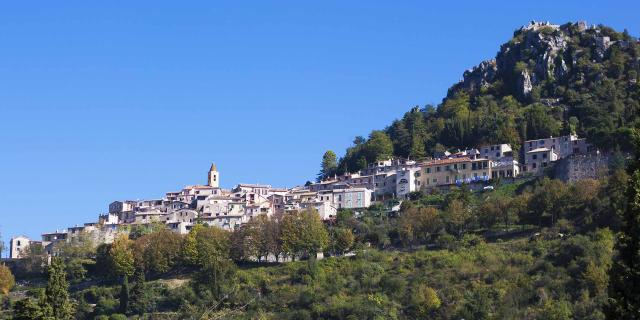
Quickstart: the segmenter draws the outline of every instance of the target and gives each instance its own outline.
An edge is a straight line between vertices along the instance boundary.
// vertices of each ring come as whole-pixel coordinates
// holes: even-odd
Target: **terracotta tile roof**
[[[471,162],[472,160],[471,158],[465,157],[462,157],[458,158],[454,158],[440,159],[429,161],[425,163],[422,164],[426,166],[439,165],[444,165],[458,163],[467,162]]]

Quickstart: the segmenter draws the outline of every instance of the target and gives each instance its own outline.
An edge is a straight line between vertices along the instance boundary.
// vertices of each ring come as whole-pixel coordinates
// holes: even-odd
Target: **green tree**
[[[143,236],[135,240],[134,249],[134,254],[136,262],[144,267],[144,270],[152,273],[159,274],[167,272],[173,268],[179,261],[182,244],[183,239],[181,235],[166,228]]]
[[[365,145],[366,155],[366,159],[368,163],[372,163],[381,160],[385,160],[391,158],[393,155],[393,145],[391,140],[387,134],[382,131],[375,131],[374,129],[371,133],[368,140]]]
[[[414,107],[404,118],[405,122],[407,122],[406,127],[410,129],[411,135],[410,137],[411,141],[409,156],[414,159],[421,159],[426,157],[426,150],[425,148],[428,137],[428,132],[425,123],[424,114],[418,107]]]
[[[542,226],[544,219],[548,218],[553,226],[561,218],[564,216],[568,208],[568,202],[570,199],[569,190],[566,184],[561,181],[553,179],[553,180],[545,177],[541,182],[536,185],[532,196],[529,202],[530,211],[534,213],[538,220],[538,224]]]
[[[132,243],[126,235],[119,235],[114,241],[111,246],[110,251],[110,257],[113,264],[113,271],[116,275],[121,276],[128,275],[126,276],[131,276],[135,270],[135,266],[134,255],[132,247]]]
[[[0,240],[0,257],[2,257],[2,253],[3,253],[6,247],[5,246],[5,242]],[[0,238],[1,240],[2,238],[2,233],[0,230]]]
[[[356,136],[353,141],[353,143],[356,147],[357,146],[364,144],[366,141],[366,140],[363,136]]]
[[[45,291],[46,304],[51,307],[53,317],[60,320],[73,319],[75,314],[75,307],[69,296],[68,285],[66,277],[65,266],[62,260],[56,257],[52,259],[52,262],[48,269],[48,282]]]
[[[425,143],[425,139],[420,135],[416,133],[414,133],[412,137],[412,143],[411,147],[410,156],[413,159],[421,159],[426,157]]]
[[[457,237],[461,238],[468,229],[472,222],[473,218],[473,214],[469,206],[465,205],[464,201],[455,199],[449,203],[445,209],[445,218],[450,229]]]
[[[440,212],[436,209],[432,207],[410,207],[402,210],[398,225],[400,237],[405,245],[413,245],[416,240],[429,241],[434,234],[441,228]]]
[[[557,301],[553,300],[549,300],[543,305],[541,315],[541,319],[558,320],[567,320],[572,319],[572,312],[571,305],[568,301],[564,300]]]
[[[284,216],[282,220],[282,232],[283,250],[292,258],[308,256],[315,256],[315,254],[320,252],[327,247],[329,239],[328,233],[318,214],[315,210],[307,210],[301,211],[293,212]]]
[[[55,256],[62,258],[67,268],[67,273],[69,281],[73,283],[78,282],[84,279],[87,273],[87,267],[91,267],[95,263],[96,249],[92,239],[82,234],[71,238],[66,241],[62,241],[55,244],[53,250]]]
[[[51,317],[47,317],[43,311],[38,301],[32,298],[25,298],[16,302],[13,308],[13,320],[35,320],[52,319]]]
[[[230,292],[234,282],[235,266],[230,258],[230,233],[217,227],[205,227],[198,231],[196,238],[197,242],[198,260],[199,272],[195,275],[193,285],[201,294],[205,293],[216,301],[219,301]]]
[[[419,318],[425,318],[429,316],[432,312],[440,308],[441,304],[441,301],[436,291],[432,288],[423,284],[416,286],[412,291],[411,296],[411,304]]]
[[[337,163],[337,156],[333,151],[329,150],[324,153],[322,160],[320,173],[318,174],[317,181],[321,181],[326,178],[330,177],[337,173],[338,164]]]
[[[232,235],[232,257],[237,260],[245,260],[258,259],[259,262],[265,259],[271,254],[277,258],[280,253],[280,236],[278,222],[277,220],[269,217],[265,214],[260,214],[234,231]]]
[[[346,252],[351,249],[354,243],[355,239],[354,235],[351,229],[342,228],[338,228],[333,233],[334,237],[333,242],[334,251],[340,254],[344,254]]]
[[[121,287],[119,298],[119,309],[121,313],[126,313],[129,307],[129,303],[130,295],[129,288],[128,277],[126,274],[123,278],[123,281]]]
[[[512,201],[505,197],[501,196],[497,196],[488,199],[483,202],[479,209],[479,221],[481,225],[488,228],[492,228],[497,222],[502,222],[507,229],[508,229],[510,225],[516,218],[517,207],[512,207]]]
[[[394,150],[394,154],[401,157],[405,158],[409,157],[411,149],[411,134],[407,128],[406,129],[405,121],[401,120],[395,120],[387,131],[393,143]]]
[[[189,233],[185,238],[183,242],[181,253],[182,253],[182,258],[185,264],[189,266],[197,266],[199,259],[198,259],[197,236],[199,231],[206,227],[201,224],[195,224]]]
[[[105,244],[101,244],[96,247],[96,251],[94,269],[96,274],[105,277],[114,277],[113,270],[113,262],[110,254],[111,248],[111,244]]]
[[[128,307],[129,313],[141,315],[148,311],[149,305],[149,300],[147,291],[146,286],[145,273],[142,268],[138,267],[134,272],[132,285],[128,299]]]
[[[546,138],[552,136],[556,136],[559,134],[561,126],[558,120],[556,120],[546,107],[540,104],[534,104],[525,111],[526,129],[526,139],[530,140],[540,138]]]
[[[616,246],[618,254],[613,263],[609,288],[609,302],[606,308],[607,319],[640,319],[640,284],[640,264],[640,133],[636,130],[633,135],[637,151],[633,163],[629,166],[630,178],[627,188],[627,205],[624,214],[622,229],[618,238]]]

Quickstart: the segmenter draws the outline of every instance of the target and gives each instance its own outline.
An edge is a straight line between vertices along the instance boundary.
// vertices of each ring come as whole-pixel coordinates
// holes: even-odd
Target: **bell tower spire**
[[[208,186],[218,188],[219,186],[219,173],[215,164],[213,162],[208,173]]]

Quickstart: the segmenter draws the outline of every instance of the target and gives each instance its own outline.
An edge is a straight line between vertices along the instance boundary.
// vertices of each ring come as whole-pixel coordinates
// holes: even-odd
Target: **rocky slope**
[[[530,97],[533,87],[542,85],[548,81],[560,84],[586,80],[580,64],[582,59],[587,59],[596,64],[605,62],[610,56],[610,50],[612,46],[621,51],[627,51],[632,47],[637,47],[638,41],[625,33],[621,34],[603,26],[587,26],[586,22],[581,22],[557,25],[546,22],[533,22],[518,29],[510,41],[502,45],[495,59],[484,61],[477,66],[465,72],[462,81],[451,88],[450,93],[464,90],[473,95],[477,95],[498,81],[508,84],[509,93],[515,94],[522,98]],[[638,70],[639,59],[636,55],[629,65],[630,69]],[[607,76],[599,73],[594,80],[602,80]],[[629,85],[636,84],[637,78],[629,78]]]
[[[495,58],[483,62],[464,73],[462,81],[452,86],[440,105],[412,109],[385,129],[388,140],[378,132],[372,132],[373,139],[362,139],[347,150],[338,167],[338,172],[356,171],[377,159],[391,155],[414,158],[422,158],[444,149],[472,147],[493,143],[510,143],[517,149],[523,141],[573,132],[588,138],[590,142],[603,149],[630,149],[631,129],[640,123],[640,85],[637,80],[640,69],[640,42],[626,31],[619,32],[602,25],[588,25],[584,22],[568,23],[561,25],[534,21],[515,31],[512,39],[502,45]]]

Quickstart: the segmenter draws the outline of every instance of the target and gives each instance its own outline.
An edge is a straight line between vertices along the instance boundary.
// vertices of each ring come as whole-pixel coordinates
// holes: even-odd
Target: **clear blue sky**
[[[207,169],[212,161],[217,162],[223,186],[255,182],[290,187],[315,177],[323,151],[333,149],[340,155],[356,135],[367,135],[371,129],[382,128],[413,106],[440,102],[448,87],[460,79],[463,71],[496,54],[500,44],[508,40],[515,29],[533,19],[561,23],[583,19],[590,23],[602,23],[640,36],[639,2],[635,1],[535,1],[531,2],[447,1],[437,5],[426,1],[289,1],[221,2],[109,1],[98,4],[94,1],[6,1],[0,4],[0,196],[0,229],[5,240],[18,233],[38,238],[40,233],[95,220],[111,200],[154,198],[188,184],[205,183]]]

